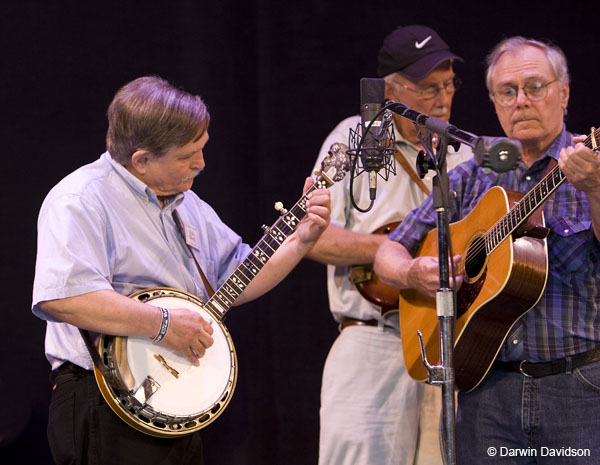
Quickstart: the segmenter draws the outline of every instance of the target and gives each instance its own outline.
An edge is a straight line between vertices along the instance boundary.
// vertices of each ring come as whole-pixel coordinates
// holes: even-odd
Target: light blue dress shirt
[[[223,223],[211,207],[190,190],[171,198],[161,206],[155,193],[105,152],[97,161],[80,168],[63,179],[48,194],[41,207],[38,222],[38,245],[32,308],[34,314],[47,321],[46,342],[46,355],[54,370],[66,360],[87,369],[93,368],[91,358],[76,327],[55,319],[41,310],[39,302],[86,294],[94,291],[110,289],[127,296],[141,289],[163,286],[184,290],[207,301],[207,294],[196,266],[172,217],[172,211],[176,209],[186,231],[195,233],[195,241],[187,240],[212,287],[216,290],[251,251],[239,236]]]

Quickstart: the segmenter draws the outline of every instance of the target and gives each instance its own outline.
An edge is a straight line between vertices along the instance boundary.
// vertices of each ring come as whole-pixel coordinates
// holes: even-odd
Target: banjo
[[[281,214],[271,227],[263,226],[265,233],[246,258],[206,303],[189,293],[166,287],[147,289],[134,293],[130,298],[159,307],[170,308],[183,307],[199,313],[205,320],[212,322],[214,343],[200,360],[198,368],[191,364],[184,356],[146,338],[101,335],[98,344],[99,359],[94,365],[94,373],[99,388],[104,398],[113,411],[130,426],[149,435],[168,438],[185,435],[206,427],[222,413],[230,401],[235,388],[237,376],[237,358],[232,339],[224,323],[224,316],[239,296],[284,241],[295,229],[306,214],[307,195],[316,189],[329,187],[344,177],[349,168],[347,148],[344,144],[333,144],[322,163],[320,172],[314,184],[288,212],[278,202],[275,207]]]

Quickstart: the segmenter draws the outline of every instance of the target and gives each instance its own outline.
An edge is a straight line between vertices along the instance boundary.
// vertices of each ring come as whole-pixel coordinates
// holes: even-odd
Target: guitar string
[[[462,273],[466,267],[476,262],[480,254],[485,250],[485,254],[488,254],[487,249],[490,244],[496,242],[492,249],[494,249],[498,246],[515,231],[530,214],[539,207],[533,208],[529,207],[530,211],[526,212],[528,207],[521,208],[526,204],[531,203],[532,199],[539,197],[538,204],[546,200],[562,181],[554,181],[554,178],[563,176],[558,167],[555,167],[547,176],[518,202],[513,207],[506,215],[489,229],[488,232],[473,242],[467,251],[467,256],[464,261],[464,266],[459,267]],[[553,182],[553,187],[549,189],[543,189],[551,179]],[[508,226],[509,231],[504,233]],[[525,209],[525,213],[520,212]]]
[[[499,240],[494,249],[513,233],[514,231],[537,207],[533,209],[522,218],[515,217],[521,207],[527,202],[531,202],[532,198],[542,194],[541,200],[538,203],[545,201],[564,180],[564,175],[557,165],[549,174],[521,199],[513,207],[504,217],[491,227],[485,235],[480,237],[484,239],[472,243],[467,252],[467,256],[459,268],[460,273],[463,273],[467,265],[471,265],[475,262],[476,258],[489,243],[491,237],[500,233],[501,240]],[[506,222],[508,217],[517,222],[510,230],[510,233],[502,234],[502,227]],[[584,144],[591,149],[592,133],[585,138]],[[546,189],[546,194],[543,189],[551,179],[555,185],[550,189]],[[600,128],[593,131],[594,139],[597,139],[600,133]],[[477,243],[476,247],[472,248],[474,243]],[[555,177],[560,179],[555,181]]]
[[[560,184],[563,179],[555,181],[554,178],[559,178],[564,176],[557,165],[540,183],[539,183],[529,192],[499,221],[483,236],[484,241],[477,241],[477,247],[468,249],[464,265],[473,264],[473,259],[469,262],[469,253],[474,253],[478,254],[482,252],[482,247],[486,247],[490,241],[488,236],[493,236],[502,232],[500,225],[506,223],[505,219],[510,217],[519,223],[523,222],[514,216],[524,203],[530,202],[532,197],[536,196],[540,193],[547,198],[558,187],[556,184]],[[547,189],[544,195],[544,188],[549,180],[553,180],[555,183],[552,189]],[[585,145],[590,147],[591,135],[585,139]],[[510,234],[506,234],[505,237],[500,240],[496,246],[503,242]],[[593,133],[596,138],[600,132],[600,128]],[[518,227],[518,223],[514,228],[511,228],[511,234]],[[464,272],[465,266],[461,264],[460,271]]]

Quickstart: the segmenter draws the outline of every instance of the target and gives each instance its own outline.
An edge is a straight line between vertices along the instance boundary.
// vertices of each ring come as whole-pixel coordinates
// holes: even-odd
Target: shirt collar
[[[110,164],[110,165],[136,195],[142,198],[160,205],[158,198],[155,192],[118,162],[114,160],[108,151],[107,151],[100,157]],[[183,201],[184,193],[180,193],[176,195],[167,197],[164,200],[165,208],[175,208]]]
[[[393,129],[394,133],[395,143],[399,148],[408,147],[410,147],[417,152],[420,150],[417,146],[405,139],[397,126],[395,121],[393,121]]]
[[[561,149],[570,145],[571,143],[572,136],[566,129],[566,127],[563,123],[563,128],[559,134],[554,140],[544,155],[537,159],[527,171],[535,171],[546,167],[550,160],[551,157],[558,161],[560,154]]]
[[[572,135],[566,131],[566,127],[563,122],[563,128],[559,134],[552,143],[547,151],[545,156],[551,157],[557,160],[559,159],[561,149],[571,145]]]

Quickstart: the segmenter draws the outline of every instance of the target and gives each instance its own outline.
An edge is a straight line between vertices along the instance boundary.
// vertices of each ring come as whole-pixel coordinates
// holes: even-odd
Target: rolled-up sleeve
[[[105,289],[111,289],[110,279],[111,275],[105,225],[101,212],[90,205],[85,205],[83,199],[76,195],[69,194],[59,196],[43,204],[38,221],[38,241],[36,269],[33,291],[33,311],[38,317],[52,321],[52,317],[41,310],[38,304],[44,301],[65,298]]]

